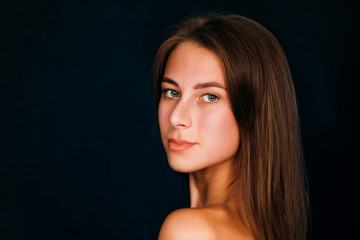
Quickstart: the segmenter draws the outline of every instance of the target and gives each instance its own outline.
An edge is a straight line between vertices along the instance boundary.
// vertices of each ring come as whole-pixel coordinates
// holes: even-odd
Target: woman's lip
[[[181,140],[177,140],[173,138],[169,138],[168,141],[168,146],[170,150],[177,151],[183,151],[188,149],[195,145],[197,143],[193,143]]]

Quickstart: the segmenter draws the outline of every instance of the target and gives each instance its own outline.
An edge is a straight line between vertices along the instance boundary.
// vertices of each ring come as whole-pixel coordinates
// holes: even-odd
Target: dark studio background
[[[212,11],[232,12],[252,18],[268,28],[278,39],[288,58],[296,88],[300,112],[304,152],[309,180],[312,215],[311,239],[359,239],[359,220],[358,173],[357,166],[359,141],[355,137],[355,112],[359,110],[355,84],[358,80],[355,70],[359,60],[354,56],[358,28],[355,5],[344,1],[265,1],[161,1],[151,2],[135,0],[127,3],[120,1],[52,1],[48,0],[8,1],[0,0],[0,239],[156,239],[163,219],[173,210],[189,206],[188,185],[168,167],[155,124],[155,110],[152,89],[152,64],[155,53],[170,26],[177,23],[187,16]]]

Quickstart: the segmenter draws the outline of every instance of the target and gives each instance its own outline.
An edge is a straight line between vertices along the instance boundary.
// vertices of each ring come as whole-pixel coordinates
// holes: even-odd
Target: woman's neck
[[[193,208],[205,207],[210,206],[216,204],[225,204],[233,199],[233,192],[231,187],[228,188],[233,179],[232,176],[234,176],[234,170],[233,159],[229,159],[216,165],[195,172],[189,173],[190,200],[190,207]]]

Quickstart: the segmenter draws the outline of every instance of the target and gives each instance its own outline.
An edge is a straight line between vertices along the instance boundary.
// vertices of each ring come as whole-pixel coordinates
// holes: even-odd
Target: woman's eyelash
[[[178,97],[179,97],[180,94],[175,90],[171,89],[164,89],[162,92],[165,97],[173,98]],[[172,95],[176,95],[174,96],[170,96]],[[171,95],[169,95],[170,93]]]
[[[215,94],[210,93],[206,93],[204,94],[203,94],[201,98],[204,100],[202,101],[213,103],[217,102],[220,98],[220,97]],[[205,101],[204,97],[208,98]]]
[[[200,99],[205,102],[212,103],[216,103],[221,98],[215,94],[211,93],[206,93],[202,95],[201,95]],[[163,96],[169,98],[176,98],[180,96],[180,93],[177,91],[173,89],[163,89],[162,92]]]

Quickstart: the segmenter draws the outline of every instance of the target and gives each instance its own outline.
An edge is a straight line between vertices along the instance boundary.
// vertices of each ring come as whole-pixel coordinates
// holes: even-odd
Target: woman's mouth
[[[188,149],[195,145],[197,143],[193,143],[181,140],[177,140],[173,138],[169,138],[168,141],[168,146],[170,150],[177,151],[183,151]]]

